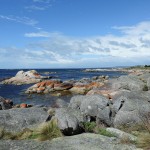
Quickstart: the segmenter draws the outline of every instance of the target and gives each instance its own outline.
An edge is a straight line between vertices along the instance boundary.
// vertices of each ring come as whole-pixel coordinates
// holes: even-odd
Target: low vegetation
[[[146,150],[149,150],[150,148],[150,133],[142,133],[138,136],[137,145],[137,146]]]
[[[95,122],[86,122],[84,123],[83,124],[83,125],[85,132],[90,132],[103,135],[109,137],[115,137],[115,135],[111,134],[113,133],[108,132],[104,126],[99,126],[101,125],[97,126]]]
[[[125,69],[150,69],[150,65],[138,65],[136,66],[132,66]]]
[[[38,129],[33,132],[35,133],[31,136],[35,136],[38,140],[42,141],[45,140],[50,140],[54,138],[61,137],[62,135],[61,131],[60,130],[57,125],[57,121],[56,119],[52,119],[51,121],[44,123],[41,125],[40,125]]]
[[[15,140],[32,139],[36,139],[40,141],[50,140],[54,138],[61,137],[62,135],[61,131],[60,130],[57,125],[57,121],[58,120],[54,119],[48,122],[46,122],[42,124],[36,129],[31,130],[29,129],[25,129],[21,132],[16,133],[8,132],[3,129],[0,129],[0,139],[8,139]]]
[[[98,130],[98,134],[99,134],[109,137],[115,137],[115,135],[111,133],[104,128],[99,128]]]
[[[144,91],[148,91],[149,90],[147,85],[144,85],[143,90]]]
[[[86,133],[87,132],[94,132],[94,131],[96,127],[96,123],[94,122],[85,122],[83,123],[83,127]]]
[[[136,146],[145,150],[150,150],[150,113],[147,114],[143,116],[144,115],[140,115],[141,113],[138,114],[142,117],[140,117],[142,124],[140,125],[136,125],[135,123],[135,125],[131,127],[132,126],[128,126],[124,125],[119,128],[119,129],[132,134],[138,137],[138,138],[135,144],[136,144]],[[129,140],[126,138],[122,138],[120,142],[125,144],[129,143]]]

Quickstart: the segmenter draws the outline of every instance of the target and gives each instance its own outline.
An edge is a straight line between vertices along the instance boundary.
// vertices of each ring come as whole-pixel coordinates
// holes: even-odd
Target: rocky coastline
[[[59,97],[57,102],[57,106],[49,107],[31,106],[27,104],[19,104],[18,106],[14,106],[12,101],[4,98],[0,97],[0,146],[3,150],[14,149],[48,149],[68,150],[75,149],[92,149],[97,150],[101,149],[112,150],[116,149],[123,150],[149,149],[150,146],[146,140],[146,138],[150,139],[150,71],[127,69],[126,70],[129,74],[125,76],[121,76],[118,78],[109,79],[109,76],[95,76],[91,78],[85,78],[78,80],[71,80],[65,81],[49,79],[51,77],[43,77],[35,71],[23,72],[18,72],[15,77],[1,82],[4,84],[15,84],[19,85],[21,84],[36,83],[26,90],[26,94],[54,94]],[[69,103],[65,102],[60,96],[64,93],[73,95]],[[44,123],[44,129],[40,127]],[[39,141],[35,140],[42,136]],[[142,142],[145,141],[145,147]],[[125,72],[125,69],[120,70]],[[48,131],[52,129],[50,133]],[[50,142],[46,140],[51,140]]]

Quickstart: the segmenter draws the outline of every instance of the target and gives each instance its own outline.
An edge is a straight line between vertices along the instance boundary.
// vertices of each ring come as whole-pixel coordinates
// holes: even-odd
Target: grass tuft
[[[148,91],[148,87],[149,86],[145,85],[144,84],[143,91]]]
[[[115,135],[111,133],[104,128],[99,128],[98,130],[98,134],[99,134],[109,137],[115,137]]]
[[[48,140],[50,140],[54,138],[61,137],[62,135],[61,131],[60,130],[57,125],[57,119],[52,119],[51,121],[47,122],[44,123],[40,125],[36,131],[35,130],[34,134],[31,135],[34,137],[38,136],[37,137],[37,139],[41,141]]]
[[[139,136],[137,142],[137,146],[146,150],[149,150],[150,148],[150,134],[148,133],[144,133],[140,135]]]
[[[50,140],[54,138],[61,137],[62,135],[61,131],[60,130],[57,125],[57,119],[52,119],[51,121],[47,122],[46,122],[42,124],[36,129],[31,130],[29,129],[24,129],[23,131],[16,133],[8,132],[6,131],[2,128],[0,128],[0,139],[2,139],[9,140],[7,139],[15,140],[32,139],[36,139],[41,141]]]
[[[94,131],[96,127],[96,123],[94,122],[85,122],[83,123],[83,127],[86,133],[87,132],[94,132]]]

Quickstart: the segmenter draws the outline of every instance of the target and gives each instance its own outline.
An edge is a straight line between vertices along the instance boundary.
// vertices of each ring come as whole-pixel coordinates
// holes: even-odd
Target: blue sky
[[[132,65],[137,65],[150,64],[150,0],[0,0],[0,68],[70,68],[95,67],[93,68],[102,67],[125,66]]]

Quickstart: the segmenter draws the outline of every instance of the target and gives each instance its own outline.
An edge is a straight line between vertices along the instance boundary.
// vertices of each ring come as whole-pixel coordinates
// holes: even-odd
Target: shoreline
[[[140,135],[144,136],[145,138],[150,136],[144,133],[148,131],[140,118],[144,116],[146,117],[150,111],[150,72],[144,72],[140,70],[136,70],[136,72],[132,71],[127,75],[116,78],[110,79],[105,76],[96,76],[91,79],[84,78],[80,80],[74,81],[66,81],[60,82],[60,80],[55,80],[49,79],[35,84],[29,88],[29,90],[34,89],[35,94],[37,90],[41,95],[47,89],[47,87],[54,91],[58,93],[69,90],[76,87],[77,93],[70,98],[70,101],[67,102],[61,99],[61,95],[55,95],[59,97],[54,106],[50,107],[44,106],[33,106],[26,104],[21,104],[18,106],[13,107],[13,104],[11,100],[1,98],[0,104],[3,110],[1,110],[0,117],[5,122],[0,122],[0,128],[4,133],[0,138],[6,142],[11,139],[12,144],[14,147],[22,139],[22,144],[26,141],[31,140],[31,145],[27,148],[31,148],[33,143],[39,146],[39,142],[34,143],[35,139],[41,140],[41,138],[47,140],[51,140],[51,144],[52,142],[58,139],[61,141],[61,135],[65,139],[70,140],[74,137],[80,137],[88,136],[89,140],[94,140],[93,137],[101,138],[104,141],[105,136],[108,141],[113,138],[117,141],[124,140],[124,136],[129,138],[125,139],[131,144],[129,148],[126,142],[122,148],[119,143],[113,143],[121,150],[124,146],[128,149],[136,149],[137,144],[133,143],[138,141],[137,140]],[[134,125],[143,127],[144,131],[134,127]],[[48,132],[46,127],[51,127],[51,131],[55,130],[55,132]],[[18,132],[14,135],[11,131],[15,131]],[[0,139],[0,145],[4,146],[3,145]],[[22,145],[17,146],[22,149]],[[46,131],[43,136],[43,130]],[[132,134],[136,131],[136,135]],[[9,133],[9,137],[5,136]],[[42,90],[39,92],[39,87]],[[126,124],[130,125],[125,127]],[[7,115],[10,118],[6,118]],[[40,128],[42,124],[43,128]],[[26,124],[23,123],[25,120]],[[89,131],[91,133],[89,136]],[[2,130],[5,128],[5,131]],[[66,138],[69,136],[69,139]],[[92,145],[94,144],[90,142]],[[74,139],[76,141],[78,140]]]

